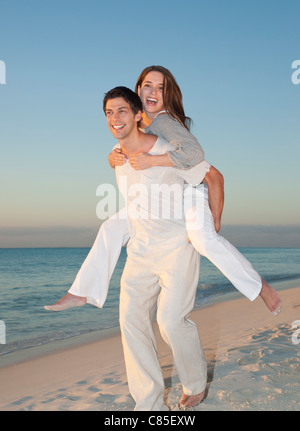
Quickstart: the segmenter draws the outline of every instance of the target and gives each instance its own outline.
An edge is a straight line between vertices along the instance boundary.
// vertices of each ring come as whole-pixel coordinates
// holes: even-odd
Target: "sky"
[[[205,158],[223,174],[225,182],[225,203],[222,220],[222,234],[239,246],[273,246],[300,247],[300,203],[299,194],[300,172],[298,165],[300,158],[300,71],[299,24],[300,4],[298,0],[196,0],[154,0],[148,2],[116,0],[112,2],[97,0],[0,0],[0,192],[1,200],[0,223],[0,247],[91,246],[102,220],[97,217],[96,207],[101,197],[96,195],[98,186],[105,183],[115,184],[114,171],[109,167],[107,156],[116,142],[108,130],[102,108],[103,95],[118,84],[133,88],[140,73],[147,65],[158,64],[170,69],[182,90],[185,112],[193,121],[192,132],[205,150]]]

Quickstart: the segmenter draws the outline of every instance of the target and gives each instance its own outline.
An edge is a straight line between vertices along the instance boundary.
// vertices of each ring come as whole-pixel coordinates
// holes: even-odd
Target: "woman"
[[[281,302],[277,292],[261,278],[243,255],[224,238],[218,234],[222,210],[222,194],[220,190],[220,175],[217,170],[203,160],[203,152],[197,141],[189,131],[190,118],[186,117],[183,109],[181,92],[172,74],[166,69],[160,66],[151,66],[143,70],[136,84],[136,90],[142,101],[144,110],[141,127],[145,128],[145,132],[154,134],[165,139],[174,145],[174,150],[162,156],[152,156],[147,153],[140,154],[130,159],[129,163],[136,169],[144,169],[154,166],[172,166],[182,169],[186,169],[187,181],[190,175],[194,176],[199,174],[199,185],[193,188],[187,184],[184,192],[186,225],[189,239],[198,252],[209,259],[231,282],[239,291],[252,301],[260,295],[269,310],[274,314],[279,314]],[[120,212],[104,222],[91,249],[67,295],[51,306],[44,306],[49,310],[58,311],[88,303],[102,307],[106,298],[110,279],[120,254],[121,249],[126,243],[129,237],[125,211]],[[117,150],[113,150],[109,157],[109,161],[112,167],[126,162],[125,156]]]

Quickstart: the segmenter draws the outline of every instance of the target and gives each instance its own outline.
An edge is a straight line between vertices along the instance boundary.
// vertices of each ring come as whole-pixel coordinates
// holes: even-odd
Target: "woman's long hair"
[[[164,77],[164,84],[163,99],[165,108],[169,115],[174,118],[178,121],[185,127],[190,131],[191,119],[185,115],[182,100],[182,94],[180,89],[174,77],[171,72],[167,69],[161,66],[154,66],[154,65],[146,68],[142,71],[137,81],[135,88],[135,92],[138,93],[138,87],[141,87],[143,82],[145,78],[148,73],[154,71],[162,73]]]

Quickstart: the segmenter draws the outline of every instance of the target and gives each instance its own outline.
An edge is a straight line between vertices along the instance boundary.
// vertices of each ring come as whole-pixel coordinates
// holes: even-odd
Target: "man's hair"
[[[122,98],[130,105],[132,112],[136,115],[139,111],[143,112],[143,108],[142,103],[140,98],[135,92],[128,88],[123,86],[119,86],[114,88],[105,94],[105,96],[103,100],[103,109],[105,114],[107,101],[113,99],[118,98]]]

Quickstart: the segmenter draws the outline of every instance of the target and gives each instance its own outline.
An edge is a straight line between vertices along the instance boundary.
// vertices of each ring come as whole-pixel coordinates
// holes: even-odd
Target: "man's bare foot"
[[[186,409],[194,407],[201,403],[204,397],[205,391],[202,392],[196,395],[193,395],[189,396],[183,393],[183,394],[179,403],[180,407]]]
[[[60,311],[65,310],[69,308],[81,306],[85,305],[87,301],[85,297],[82,297],[74,295],[70,293],[67,293],[66,295],[57,302],[55,304],[43,306],[46,310],[55,311]]]
[[[261,297],[265,303],[267,307],[272,313],[274,315],[278,315],[280,311],[281,307],[281,302],[280,298],[278,294],[266,281],[262,279],[262,288],[260,294]]]

